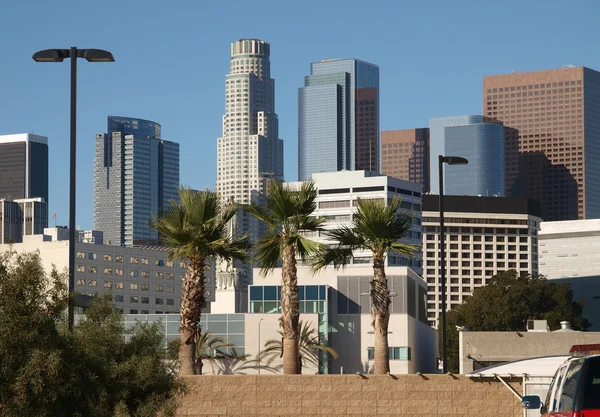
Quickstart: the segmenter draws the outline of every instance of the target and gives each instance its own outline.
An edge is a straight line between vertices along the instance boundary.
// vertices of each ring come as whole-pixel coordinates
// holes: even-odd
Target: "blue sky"
[[[280,121],[280,136],[285,142],[285,180],[297,179],[297,92],[312,62],[336,57],[365,59],[380,66],[381,130],[387,130],[428,126],[428,118],[482,112],[481,88],[483,75],[557,68],[566,64],[583,65],[600,70],[598,49],[600,8],[599,0],[505,0],[496,2],[477,0],[363,1],[345,0],[262,1],[123,0],[85,1],[5,0],[0,8],[0,134],[32,132],[50,137],[50,213],[57,212],[57,224],[68,224],[69,64],[36,64],[30,57],[35,51],[48,48],[86,47],[107,49],[114,53],[116,64],[78,62],[78,199],[77,223],[88,230],[93,224],[93,162],[96,133],[105,132],[107,114],[149,119],[162,124],[164,138],[181,144],[181,182],[194,188],[214,187],[216,172],[216,139],[221,133],[221,118],[224,111],[224,76],[228,72],[229,42],[248,36],[271,42],[271,66],[276,85],[276,108]]]

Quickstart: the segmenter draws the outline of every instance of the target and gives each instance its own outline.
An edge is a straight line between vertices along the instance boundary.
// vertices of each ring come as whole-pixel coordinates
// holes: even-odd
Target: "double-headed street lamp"
[[[445,244],[444,239],[445,235],[444,224],[444,211],[443,200],[444,194],[443,171],[443,164],[446,163],[449,165],[464,165],[468,164],[468,160],[462,157],[454,156],[445,156],[439,155],[439,163],[438,167],[439,171],[439,203],[440,225],[441,273],[441,283],[442,287],[441,291],[442,305],[441,319],[442,335],[442,351],[443,373],[447,374],[447,346],[446,323],[446,282],[445,271],[446,267],[445,260]]]
[[[76,204],[76,91],[77,83],[76,79],[77,69],[77,58],[83,58],[90,62],[114,62],[114,58],[112,54],[106,50],[96,49],[78,49],[76,46],[69,49],[49,49],[36,52],[32,57],[37,62],[61,62],[66,58],[71,58],[71,81],[70,104],[70,195],[69,218],[69,275],[68,290],[70,299],[68,309],[68,324],[69,330],[72,330],[74,322],[74,307],[72,297],[75,285],[75,254]]]

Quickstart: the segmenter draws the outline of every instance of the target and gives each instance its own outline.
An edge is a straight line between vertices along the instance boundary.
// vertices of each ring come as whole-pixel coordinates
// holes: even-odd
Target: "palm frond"
[[[259,267],[261,276],[266,276],[272,269],[276,267],[281,257],[282,237],[280,234],[268,234],[259,238],[255,246],[254,257],[256,263]]]

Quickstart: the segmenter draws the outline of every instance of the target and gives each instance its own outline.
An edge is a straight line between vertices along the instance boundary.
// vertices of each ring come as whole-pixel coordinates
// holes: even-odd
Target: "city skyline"
[[[558,4],[546,4],[542,10],[534,5],[510,0],[502,9],[469,1],[461,9],[445,3],[434,10],[424,5],[375,4],[367,9],[320,4],[321,13],[312,13],[305,7],[265,3],[261,6],[238,3],[235,15],[218,6],[204,7],[191,4],[175,8],[166,5],[148,4],[143,8],[119,4],[120,13],[137,17],[118,30],[104,23],[113,21],[110,4],[70,6],[35,3],[27,6],[12,3],[4,13],[6,35],[0,41],[7,52],[7,63],[0,71],[4,99],[0,109],[0,133],[34,132],[49,137],[50,153],[50,213],[57,212],[57,224],[67,224],[67,167],[64,161],[68,151],[68,64],[36,66],[30,55],[40,48],[75,45],[105,48],[114,53],[117,62],[112,65],[79,65],[78,170],[78,223],[85,229],[91,228],[93,209],[93,171],[91,167],[95,144],[90,138],[103,129],[106,114],[121,114],[161,121],[168,129],[164,136],[182,144],[182,183],[198,189],[214,186],[216,175],[216,144],[214,140],[219,134],[223,103],[223,76],[226,72],[227,45],[237,38],[255,36],[274,45],[272,73],[278,84],[276,98],[280,124],[280,137],[286,141],[285,180],[294,180],[296,171],[297,93],[309,63],[332,57],[354,57],[377,64],[381,69],[381,131],[426,126],[429,118],[453,114],[475,114],[481,111],[482,76],[487,75],[556,68],[569,63],[600,69],[600,58],[590,55],[594,12],[600,6],[586,1],[565,8]],[[487,31],[490,15],[495,20],[510,20],[520,30],[484,37],[472,36]],[[531,21],[533,14],[539,22],[572,19],[581,23],[567,33],[560,33]],[[340,29],[370,20],[372,29],[349,41],[348,32]],[[58,27],[51,22],[68,12],[74,18],[72,27]],[[147,33],[147,23],[160,18],[161,27],[172,28],[164,33]],[[452,47],[468,41],[473,48],[464,49]],[[203,15],[203,25],[194,24],[196,15]],[[192,53],[204,38],[202,53]],[[400,49],[400,53],[391,53],[390,42]],[[424,23],[436,29],[423,34]],[[510,54],[497,54],[499,48],[509,49]],[[311,26],[321,28],[317,31],[306,31]],[[403,25],[398,25],[398,16],[402,16]],[[331,21],[332,13],[339,18]]]

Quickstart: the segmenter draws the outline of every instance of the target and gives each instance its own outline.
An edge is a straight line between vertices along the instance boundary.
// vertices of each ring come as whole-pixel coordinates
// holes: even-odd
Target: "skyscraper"
[[[4,198],[11,200],[40,197],[48,202],[48,148],[47,137],[31,134],[0,135],[0,199]]]
[[[112,116],[108,116],[108,133],[96,135],[96,155],[94,161],[94,229],[104,231],[104,241],[109,244],[130,246],[138,242],[158,239],[158,234],[147,224],[162,207],[169,205],[169,200],[178,198],[177,187],[179,183],[179,144],[161,139],[161,126],[157,123],[140,119]]]
[[[438,155],[465,157],[469,161],[468,165],[448,167],[444,165],[444,190],[446,194],[479,196],[504,196],[504,176],[505,134],[504,126],[495,120],[479,115],[468,115],[464,116],[436,118],[430,120],[430,170],[431,192],[439,194],[439,184]]]
[[[308,180],[313,173],[347,170],[363,170],[379,172],[379,69],[377,65],[354,59],[332,59],[311,64],[310,75],[305,77],[304,87],[299,88],[298,107],[298,175],[300,181]]]
[[[567,67],[553,70],[486,76],[483,81],[483,109],[486,116],[503,121],[505,125],[518,129],[518,153],[507,158],[507,188],[514,195],[540,199],[542,203],[542,218],[547,221],[595,218],[600,218],[600,166],[597,162],[600,158],[600,85],[600,73],[585,67]]]
[[[381,140],[382,144],[381,155],[381,170],[384,175],[422,184],[424,193],[429,192],[429,180],[429,128],[412,129],[385,131],[381,132]]]
[[[217,174],[216,189],[224,201],[232,200],[240,204],[262,201],[269,180],[283,180],[283,141],[279,139],[278,126],[278,117],[275,111],[275,83],[270,74],[270,44],[257,39],[241,39],[231,44],[230,72],[226,76],[225,113],[222,124],[222,136],[218,138],[217,151]],[[242,286],[251,281],[251,267],[247,265],[219,266],[217,277],[224,286],[223,282],[235,282],[236,289],[241,281]],[[256,219],[240,210],[231,227],[232,233],[248,233],[252,242],[261,235],[262,226]],[[244,310],[246,307],[236,304],[236,311]],[[244,296],[237,294],[238,299],[244,302]]]

